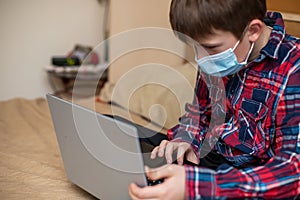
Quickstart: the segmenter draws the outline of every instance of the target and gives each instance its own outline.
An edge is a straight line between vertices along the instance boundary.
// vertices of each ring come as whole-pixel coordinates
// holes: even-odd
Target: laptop
[[[128,185],[133,182],[142,187],[148,185],[157,184],[146,179],[144,168],[145,164],[154,167],[165,164],[165,160],[158,160],[150,164],[150,156],[151,146],[142,142],[141,146],[137,127],[133,126],[132,124],[120,121],[72,103],[50,94],[46,94],[56,135],[65,170],[68,180],[80,187],[101,200],[122,199],[130,199],[128,192]]]

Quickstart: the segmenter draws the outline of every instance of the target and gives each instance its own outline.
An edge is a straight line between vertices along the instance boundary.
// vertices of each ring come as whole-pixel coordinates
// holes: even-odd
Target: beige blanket
[[[13,99],[8,101],[0,102],[0,199],[79,199],[95,199],[91,195],[69,182],[66,177],[55,134],[49,112],[47,103],[45,99],[25,100],[27,99]],[[81,104],[87,106],[95,105],[95,109],[99,112],[107,113],[111,113],[111,105],[100,103],[91,103],[95,101],[92,97],[91,99],[80,101]],[[146,125],[148,122],[135,115],[132,115],[136,122]],[[121,108],[115,108],[120,113],[127,114]]]

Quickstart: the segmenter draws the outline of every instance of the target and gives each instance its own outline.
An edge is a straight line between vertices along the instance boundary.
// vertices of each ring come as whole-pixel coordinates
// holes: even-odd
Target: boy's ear
[[[258,19],[256,19],[252,20],[249,24],[247,34],[248,37],[250,42],[256,42],[262,33],[263,31],[263,23],[262,21]]]

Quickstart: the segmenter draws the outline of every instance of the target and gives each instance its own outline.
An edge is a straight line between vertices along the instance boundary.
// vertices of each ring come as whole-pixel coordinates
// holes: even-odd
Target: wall
[[[50,63],[51,56],[56,55],[64,55],[70,51],[76,43],[94,46],[98,44],[103,39],[102,28],[102,22],[103,8],[97,0],[0,0],[0,83],[0,100],[4,100],[16,97],[34,98],[39,97],[44,97],[45,93],[52,91],[48,82],[47,75],[43,68]]]
[[[182,58],[172,53],[175,51],[185,55],[185,45],[175,37],[170,27],[169,18],[169,11],[171,0],[111,0],[110,34],[111,38],[109,55],[110,54],[109,79],[112,84],[116,83],[119,79],[122,76],[132,69],[140,65],[151,63],[157,63],[169,66],[182,64]],[[120,53],[122,49],[127,49],[127,52],[124,54]],[[145,48],[138,49],[135,47],[143,47]],[[164,28],[160,31],[158,28]],[[148,47],[156,47],[154,48],[146,48]]]

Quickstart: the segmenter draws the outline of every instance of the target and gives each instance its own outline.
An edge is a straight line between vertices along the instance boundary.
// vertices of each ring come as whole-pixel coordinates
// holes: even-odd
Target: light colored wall
[[[183,61],[181,57],[173,54],[172,51],[175,51],[181,54],[185,54],[185,45],[175,37],[169,23],[169,11],[171,0],[110,0],[111,4],[110,31],[110,38],[111,38],[109,51],[111,64],[109,67],[109,79],[110,83],[114,84],[125,74],[132,69],[140,65],[151,63],[157,63],[169,66],[178,65]],[[126,54],[122,55],[120,52],[127,47]],[[136,47],[145,47],[145,48],[136,50]],[[151,49],[147,48],[153,46],[157,47]],[[154,28],[163,28],[163,30],[156,29]],[[159,46],[163,48],[156,48]]]
[[[52,91],[49,84],[46,72],[44,71],[44,67],[50,64],[51,56],[58,55],[66,55],[73,47],[77,43],[87,45],[95,46],[102,41],[103,36],[102,29],[103,6],[100,5],[97,0],[0,0],[0,100],[4,100],[16,97],[34,98],[43,96],[48,92]]]

